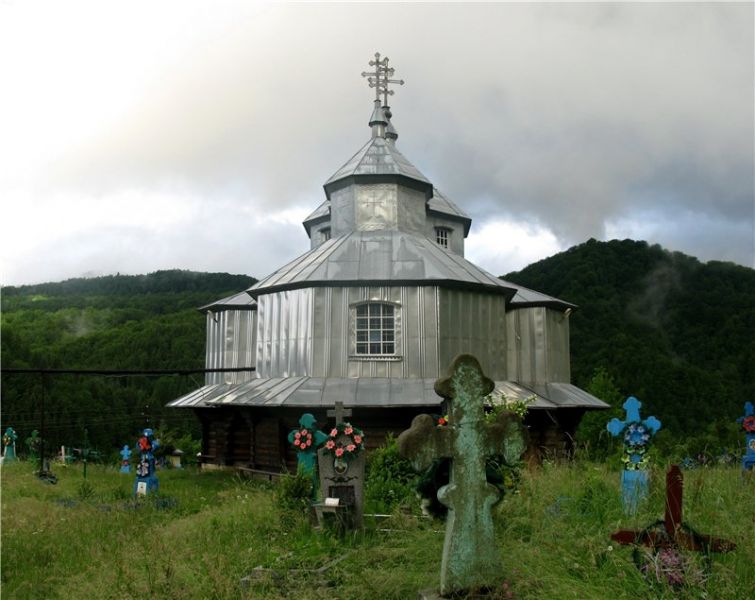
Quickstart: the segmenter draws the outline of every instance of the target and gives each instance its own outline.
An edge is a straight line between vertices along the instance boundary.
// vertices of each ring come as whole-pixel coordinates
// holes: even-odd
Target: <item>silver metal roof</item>
[[[330,407],[338,400],[348,407],[436,407],[443,401],[434,391],[435,379],[373,378],[333,378],[289,377],[285,378],[259,378],[237,385],[225,384],[207,385],[169,403],[170,407],[192,408],[234,406],[279,406],[307,408]],[[525,385],[512,382],[496,382],[494,397],[503,391],[509,399],[522,399],[535,396],[535,402],[529,406],[536,409],[573,408],[607,408],[608,405],[573,385],[565,383],[554,383],[539,385]]]
[[[259,294],[284,289],[318,286],[415,284],[420,285],[443,285],[457,287],[477,288],[482,287],[508,295],[513,296],[517,288],[506,283],[458,255],[447,250],[427,238],[393,230],[353,231],[327,241],[281,268],[247,290],[255,297]]]
[[[220,299],[212,303],[203,306],[198,309],[203,312],[211,311],[218,312],[225,310],[256,310],[257,302],[245,291]]]
[[[569,308],[577,308],[577,305],[562,300],[501,279],[506,286],[516,289],[516,293],[509,304],[513,308],[523,308],[533,306],[544,306],[561,310]]]
[[[326,191],[329,185],[337,181],[351,176],[370,175],[390,175],[403,176],[431,186],[430,181],[407,159],[398,150],[394,144],[388,142],[384,137],[374,137],[367,142],[352,158],[332,175],[325,183]]]
[[[326,200],[316,208],[310,215],[306,217],[303,223],[306,227],[309,222],[331,217],[330,216],[330,200]]]

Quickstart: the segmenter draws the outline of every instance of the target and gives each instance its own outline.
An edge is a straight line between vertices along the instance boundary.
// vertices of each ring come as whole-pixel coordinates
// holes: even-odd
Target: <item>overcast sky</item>
[[[754,267],[753,120],[753,3],[419,4],[274,4],[226,1],[137,2],[0,0],[0,199],[2,203],[0,281],[6,285],[115,273],[139,274],[167,268],[244,273],[260,278],[309,249],[301,221],[324,200],[322,184],[368,140],[373,94],[360,74],[376,51],[386,54],[404,84],[391,100],[400,151],[473,219],[466,257],[498,276],[590,239],[642,239],[707,260],[727,260]]]

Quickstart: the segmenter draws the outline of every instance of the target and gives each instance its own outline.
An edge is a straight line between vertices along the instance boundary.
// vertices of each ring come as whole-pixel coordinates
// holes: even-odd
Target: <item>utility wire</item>
[[[29,374],[62,375],[68,374],[79,375],[129,376],[186,375],[205,373],[242,372],[251,372],[256,371],[256,367],[237,367],[235,368],[193,369],[137,370],[99,369],[52,369],[30,368],[0,368],[0,374]]]

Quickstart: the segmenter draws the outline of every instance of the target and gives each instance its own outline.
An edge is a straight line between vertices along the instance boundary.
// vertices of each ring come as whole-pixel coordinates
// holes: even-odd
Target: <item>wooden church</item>
[[[202,462],[207,465],[236,466],[273,472],[295,467],[295,454],[285,439],[303,412],[313,413],[323,429],[330,421],[326,413],[339,400],[352,411],[351,420],[365,431],[368,447],[379,446],[388,433],[400,434],[420,412],[443,414],[444,408],[432,387],[459,352],[475,354],[486,374],[497,383],[492,400],[534,398],[527,417],[531,451],[567,452],[572,434],[585,410],[607,408],[603,402],[570,384],[569,317],[574,305],[499,279],[464,259],[464,245],[472,220],[439,190],[399,151],[387,99],[394,69],[376,54],[373,72],[364,74],[376,91],[368,141],[324,183],[325,201],[303,222],[312,249],[244,291],[206,306],[206,368],[211,369],[254,368],[246,371],[208,373],[203,387],[171,402],[168,406],[193,410],[202,425]]]

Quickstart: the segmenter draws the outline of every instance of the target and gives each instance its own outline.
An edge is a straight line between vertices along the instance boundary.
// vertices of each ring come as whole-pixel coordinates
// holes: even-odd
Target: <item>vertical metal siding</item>
[[[501,295],[459,290],[451,290],[441,288],[439,292],[440,311],[438,348],[440,368],[444,370],[458,353],[469,352],[477,356],[485,373],[493,379],[504,380],[506,371],[506,313],[505,300]]]
[[[570,382],[569,327],[568,319],[561,312],[543,307],[530,307],[511,311],[507,316],[507,329],[509,333],[507,349],[507,367],[509,380],[535,383],[562,382],[566,383]]]
[[[309,376],[312,372],[312,351],[313,337],[312,318],[314,310],[313,291],[310,287],[305,289],[284,291],[259,296],[257,308],[258,314],[256,348],[257,370],[258,377],[276,377]]]
[[[208,311],[206,319],[206,357],[205,364],[207,369],[236,368],[255,367],[255,331],[256,311],[242,310],[225,310],[218,312]],[[221,373],[206,373],[204,382],[208,385],[223,383],[237,384],[254,378],[254,372]]]

